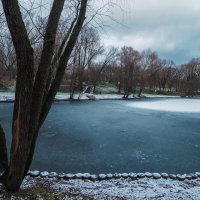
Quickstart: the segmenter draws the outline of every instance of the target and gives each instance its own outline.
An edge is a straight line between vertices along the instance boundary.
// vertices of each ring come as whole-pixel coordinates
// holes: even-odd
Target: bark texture
[[[1,128],[1,123],[0,125],[0,172],[2,172],[6,170],[8,166],[8,159],[7,154],[6,141],[5,134],[2,127]]]
[[[45,33],[42,52],[39,65],[35,77],[34,76],[34,60],[33,51],[20,10],[19,5],[17,0],[1,0],[2,2],[4,11],[15,49],[17,60],[17,78],[15,99],[12,128],[12,145],[10,153],[10,160],[9,165],[3,177],[3,181],[7,190],[15,192],[18,191],[23,180],[30,167],[33,157],[38,134],[39,130],[47,116],[52,104],[57,91],[58,90],[64,74],[66,66],[83,25],[85,18],[87,4],[87,0],[80,0],[77,9],[77,15],[72,23],[72,25],[66,35],[60,48],[59,55],[56,56],[56,63],[52,64],[54,61],[54,49],[57,30],[61,14],[64,6],[65,0],[54,0],[49,16]],[[52,67],[55,74],[54,78],[51,77]]]

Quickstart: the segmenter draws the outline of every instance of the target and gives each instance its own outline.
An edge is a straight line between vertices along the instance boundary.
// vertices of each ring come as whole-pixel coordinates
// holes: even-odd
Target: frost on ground
[[[62,191],[63,190],[76,188],[78,190],[84,195],[89,197],[93,197],[99,199],[138,199],[136,200],[143,199],[181,199],[179,198],[188,199],[200,199],[200,180],[196,181],[186,181],[182,182],[162,179],[160,180],[147,179],[133,180],[126,180],[120,179],[122,180],[115,180],[96,182],[85,182],[81,180],[64,181],[60,183],[55,184],[52,188],[57,189]]]
[[[133,199],[139,200],[148,199],[171,200],[177,199],[190,200],[200,200],[200,179],[192,180],[179,181],[168,179],[151,179],[145,178],[137,180],[125,179],[114,179],[110,180],[98,181],[93,182],[88,180],[81,180],[77,179],[71,180],[63,180],[42,178],[33,178],[27,177],[23,183],[20,191],[14,195],[10,195],[10,199],[39,199],[38,196],[41,199],[108,199],[118,200]],[[0,184],[0,199],[4,199],[9,196],[4,191],[1,195],[2,187]]]

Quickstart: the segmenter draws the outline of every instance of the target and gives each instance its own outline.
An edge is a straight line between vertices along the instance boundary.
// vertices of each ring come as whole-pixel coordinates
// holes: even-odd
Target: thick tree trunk
[[[15,104],[14,107],[13,119],[12,132],[13,132],[9,166],[5,173],[4,178],[4,183],[8,191],[17,191],[21,184],[24,177],[24,173],[26,161],[31,147],[31,143],[32,137],[30,130],[29,132],[30,122],[31,100],[33,81],[33,53],[31,48],[30,51],[24,51],[24,59],[18,58],[18,78],[16,86]]]
[[[19,6],[17,1],[13,0],[8,1],[6,0],[2,0],[2,2],[9,29],[11,34],[16,53],[17,63],[17,78],[15,98],[15,102],[13,115],[12,132],[12,145],[10,153],[10,161],[8,169],[4,172],[3,181],[7,190],[12,191],[17,191],[19,188],[24,177],[24,173],[25,165],[30,149],[31,135],[30,137],[29,131],[32,95],[33,87],[33,81],[34,75],[33,68],[34,70],[33,54],[33,50],[30,43],[23,20],[21,15]]]
[[[4,183],[7,189],[8,190],[13,191],[17,191],[19,188],[24,177],[24,173],[26,161],[31,147],[31,143],[32,137],[33,137],[29,131],[30,121],[30,112],[31,94],[32,92],[30,83],[29,85],[27,80],[25,85],[22,80],[17,82],[16,93],[16,97],[13,116],[13,125],[12,129],[13,134],[9,168],[7,169],[5,174],[4,177]],[[27,59],[27,62],[24,63],[26,66],[31,65],[31,59]],[[24,76],[23,75],[19,73],[18,76],[23,76],[23,80],[26,79],[25,76],[29,74],[25,72]]]
[[[25,164],[24,177],[26,176],[30,168],[33,158],[36,145],[37,137],[38,137],[39,129],[35,132],[35,133],[31,142],[29,154]]]
[[[55,97],[56,93],[57,92],[59,88],[64,75],[65,69],[66,67],[72,51],[74,47],[77,40],[79,34],[82,28],[85,18],[86,11],[87,5],[87,0],[82,0],[81,2],[80,11],[75,25],[69,38],[69,40],[67,45],[63,52],[62,56],[60,58],[58,66],[55,77],[48,92],[48,96],[44,99],[41,111],[39,120],[37,126],[37,127],[34,132],[33,138],[31,142],[31,145],[28,159],[27,160],[25,170],[25,175],[30,167],[34,153],[38,133],[41,127],[47,116]]]
[[[5,171],[8,167],[8,159],[7,154],[6,141],[5,134],[2,127],[1,128],[1,123],[0,125],[0,172],[1,172]]]
[[[54,0],[54,1],[48,22],[44,39],[43,49],[39,67],[35,79],[34,78],[34,60],[33,51],[28,36],[21,14],[17,0],[2,0],[3,7],[8,25],[12,38],[16,53],[17,61],[17,78],[13,118],[12,133],[13,133],[9,167],[8,167],[3,176],[3,182],[7,190],[14,192],[19,190],[21,184],[32,162],[34,151],[39,130],[43,123],[50,109],[63,77],[66,65],[68,61],[82,27],[85,17],[87,4],[87,0],[82,0],[81,2],[80,11],[75,26],[73,26],[67,45],[63,50],[59,60],[58,66],[55,77],[51,84],[48,83],[48,79],[52,60],[56,33],[59,20],[64,4],[65,0]],[[47,87],[50,89],[46,91]]]

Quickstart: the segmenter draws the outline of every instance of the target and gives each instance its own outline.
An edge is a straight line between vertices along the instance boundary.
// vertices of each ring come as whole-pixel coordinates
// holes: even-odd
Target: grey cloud
[[[200,5],[200,0],[178,0],[174,1],[170,0],[167,1],[163,0],[134,0],[136,1],[126,0],[127,4],[124,9],[127,10],[127,14],[118,8],[114,8],[112,12],[113,16],[122,23],[125,25],[123,26],[116,24],[107,18],[104,23],[111,24],[113,25],[106,29],[106,34],[103,34],[103,40],[108,46],[110,45],[119,46],[130,45],[139,50],[150,48],[158,52],[161,57],[169,59],[173,59],[176,63],[182,63],[194,57],[198,57],[200,54]]]
[[[102,39],[106,46],[111,46],[111,45],[120,47],[127,45],[139,50],[150,48],[158,53],[162,58],[171,59],[179,64],[187,61],[194,57],[200,57],[200,1],[198,0],[90,0],[90,7],[94,12],[103,6],[102,13],[110,16],[123,25],[121,25],[115,22],[108,17],[101,16],[102,24],[110,26],[104,26],[104,31],[100,32]],[[52,0],[43,0],[41,1],[50,3]],[[105,6],[108,2],[110,6]]]

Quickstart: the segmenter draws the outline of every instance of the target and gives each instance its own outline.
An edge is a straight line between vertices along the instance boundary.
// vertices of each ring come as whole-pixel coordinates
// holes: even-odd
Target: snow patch
[[[166,179],[140,178],[142,179],[132,180],[131,178],[123,179],[124,178],[99,181],[95,181],[76,179],[67,180],[63,179],[59,180],[55,178],[32,178],[28,176],[24,180],[21,187],[21,191],[38,186],[40,187],[42,186],[50,189],[58,194],[67,194],[63,199],[84,199],[103,199],[113,199],[111,200],[120,199],[128,199],[139,200],[148,199],[171,200],[175,200],[182,199],[186,200],[195,199],[200,199],[200,179],[179,181],[178,180]],[[1,192],[4,191],[3,187],[0,183],[0,199],[3,199]],[[14,193],[11,199],[19,199]],[[155,173],[154,175],[160,175]],[[19,198],[22,199],[27,199],[25,198]]]
[[[13,101],[15,98],[15,93],[11,92],[0,92],[0,101]]]
[[[61,191],[67,191],[72,190],[79,191],[83,195],[89,197],[93,197],[97,199],[135,199],[139,200],[146,199],[159,199],[163,200],[169,199],[167,200],[183,199],[187,200],[192,199],[200,199],[200,180],[192,181],[194,180],[186,181],[176,181],[168,179],[167,180],[163,179],[155,180],[157,179],[150,179],[144,178],[137,180],[125,179],[97,181],[95,182],[79,180],[75,180],[63,181],[56,183],[52,185],[52,189],[55,189]]]
[[[199,113],[200,111],[200,99],[164,99],[166,100],[149,101],[137,102],[129,103],[128,106],[137,108],[155,110],[167,111],[176,112],[186,112]]]

